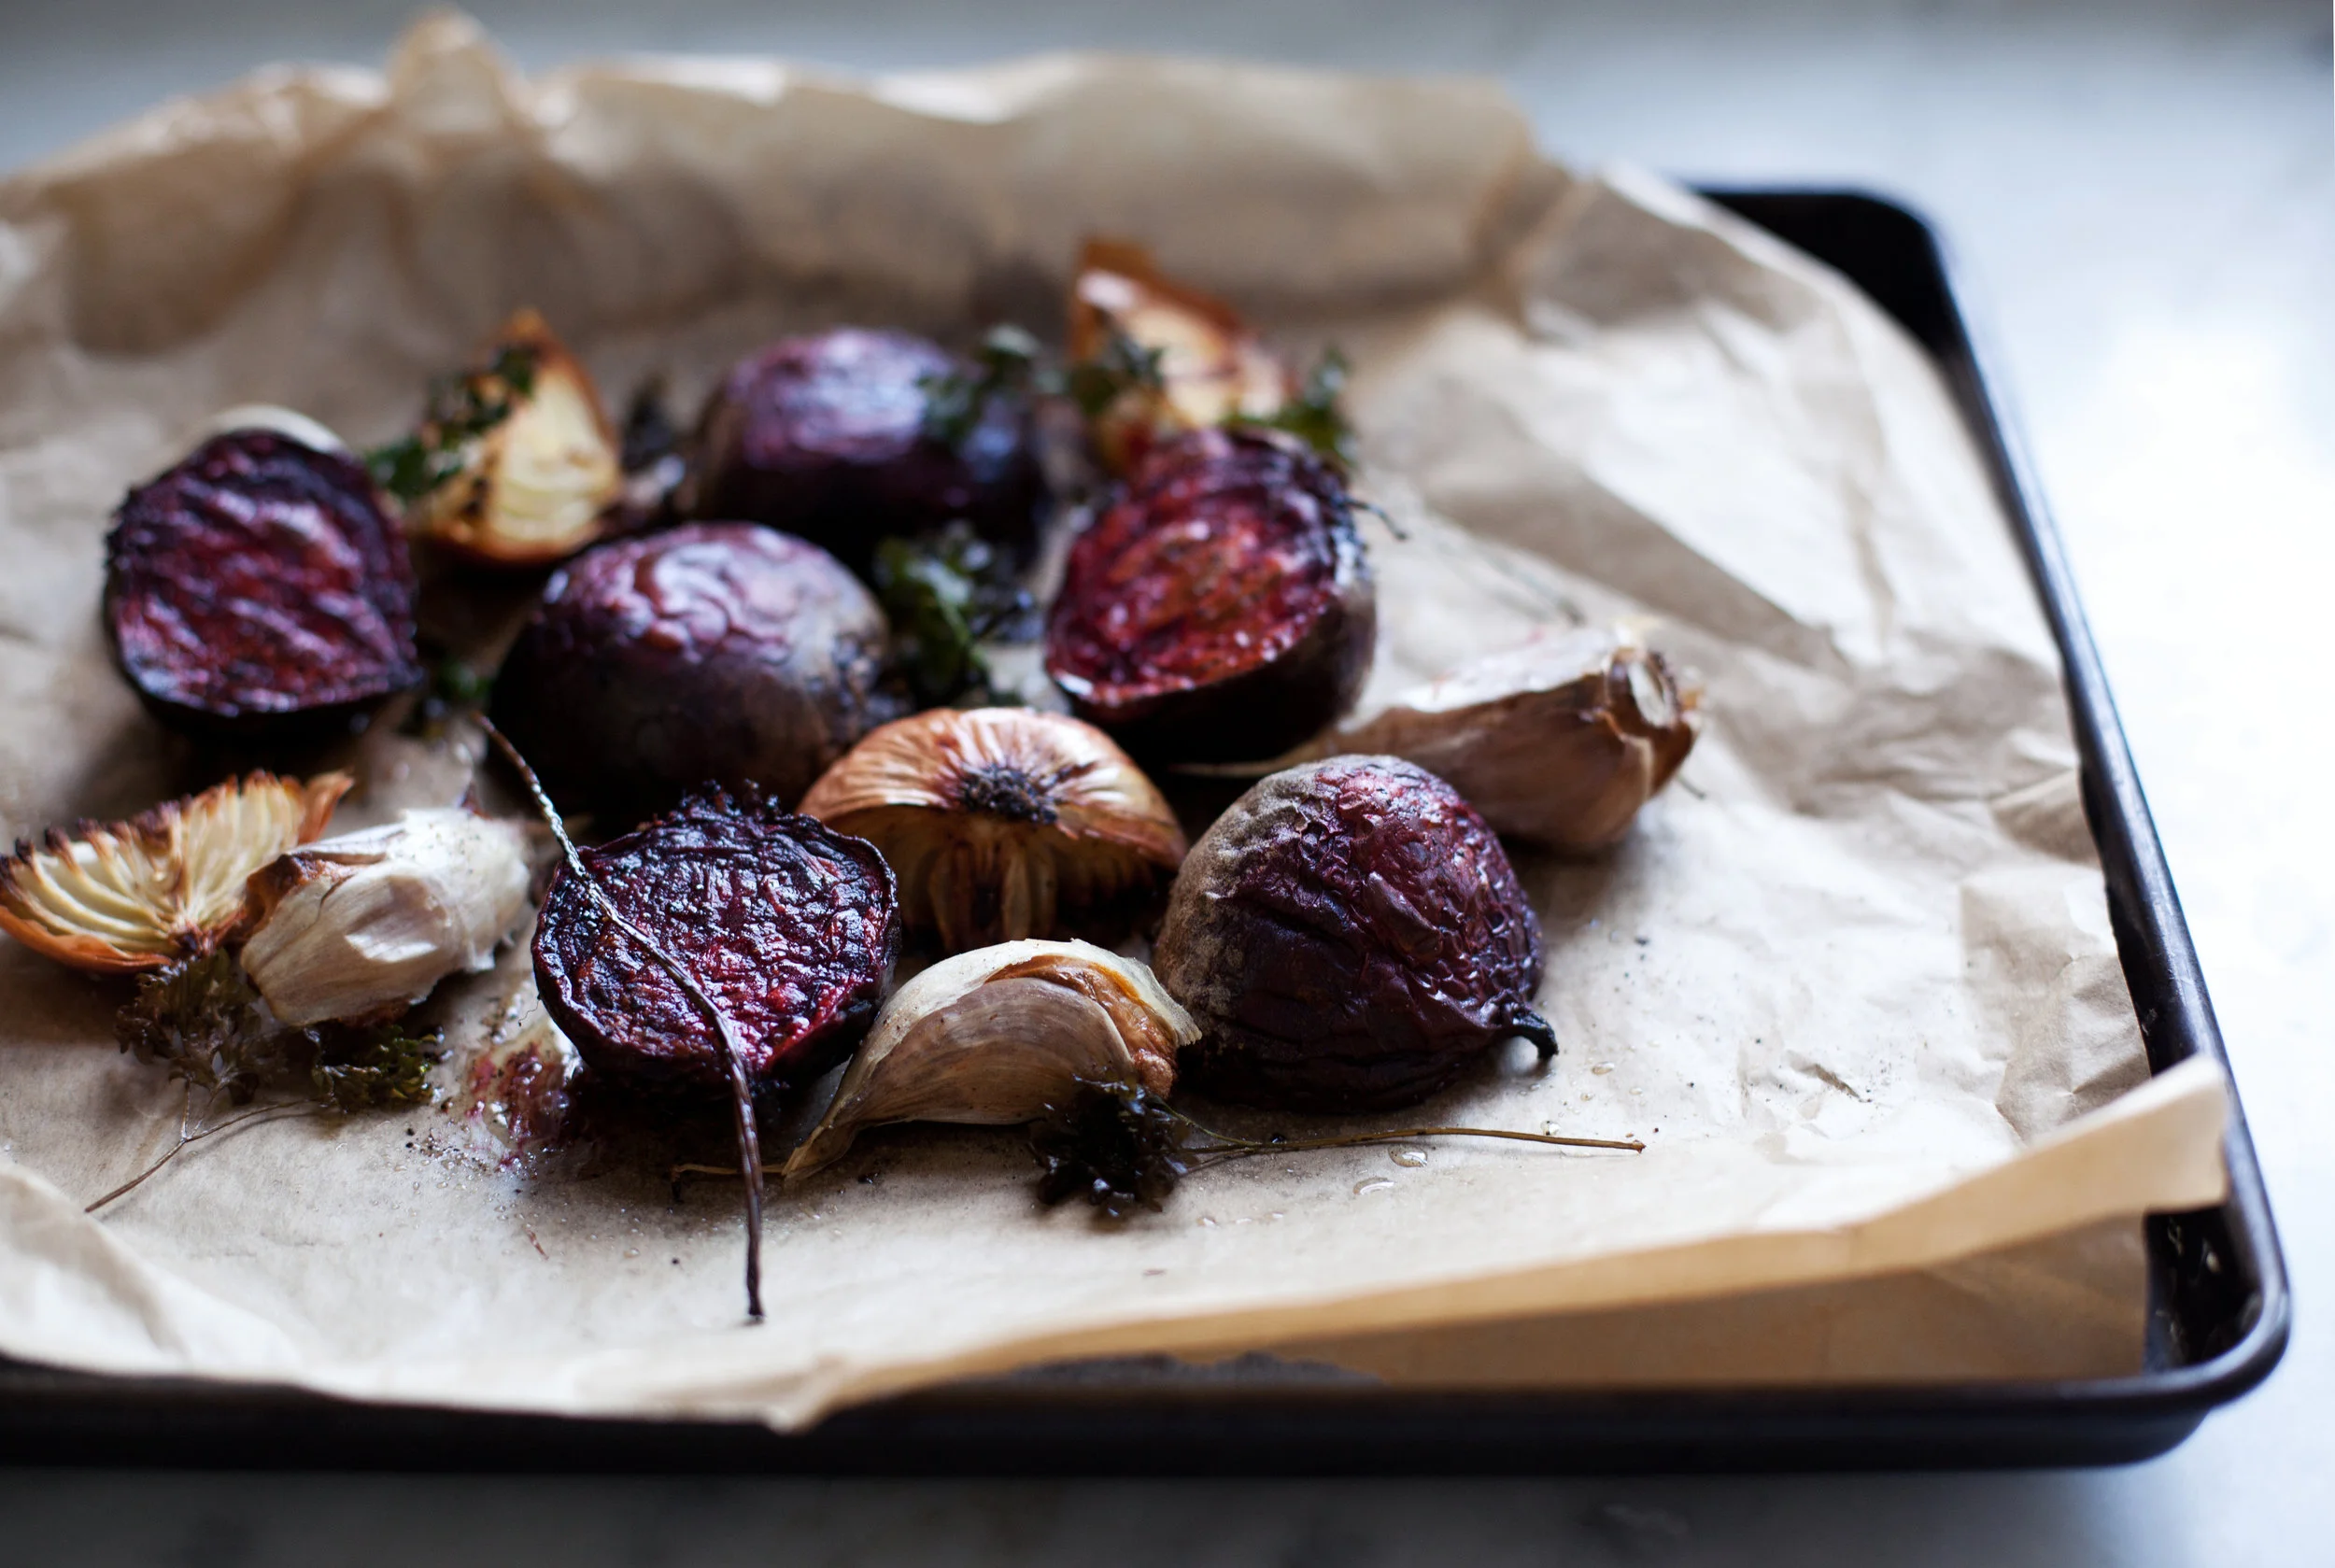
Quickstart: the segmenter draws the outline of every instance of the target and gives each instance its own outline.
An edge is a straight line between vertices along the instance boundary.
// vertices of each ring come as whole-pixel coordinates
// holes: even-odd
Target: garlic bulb
[[[38,842],[22,841],[0,866],[0,927],[39,954],[76,968],[116,974],[149,970],[213,951],[242,929],[249,917],[245,884],[251,872],[321,833],[353,778],[344,771],[320,774],[304,783],[257,771],[191,797],[165,802],[128,821],[50,829]]]
[[[1096,727],[1066,715],[1022,709],[931,710],[874,729],[824,774],[800,802],[800,812],[876,844],[898,878],[900,907],[911,929],[936,932],[945,952],[959,952],[998,941],[1066,934],[1115,937],[1139,901],[1171,875],[1188,847],[1175,816],[1157,789],[1118,745]]]
[[[420,999],[450,972],[482,970],[526,913],[531,875],[522,826],[458,808],[411,811],[388,826],[322,841],[280,857],[250,878],[250,894],[261,913],[241,954],[244,968],[279,1021],[295,1025],[375,1015]]]
[[[1263,417],[1278,412],[1295,391],[1289,371],[1229,305],[1163,276],[1145,247],[1098,237],[1086,243],[1072,289],[1068,349],[1073,362],[1109,364],[1114,335],[1138,350],[1155,355],[1156,383],[1129,386],[1093,417],[1097,445],[1112,470],[1125,471],[1158,439],[1186,431],[1215,427],[1234,417]]]
[[[1143,965],[1083,942],[1025,940],[959,954],[921,972],[893,994],[860,1046],[824,1117],[783,1167],[791,1181],[840,1158],[861,1127],[913,1121],[1009,1126],[1036,1120],[1073,1091],[1078,1082],[1135,1082],[1162,1096],[1172,1088],[1176,1052],[1197,1038],[1197,1028]]]
[[[1620,839],[1643,805],[1673,777],[1695,742],[1699,690],[1681,685],[1664,658],[1621,629],[1584,629],[1477,658],[1348,720],[1312,742],[1268,763],[1186,767],[1185,771],[1228,777],[1260,775],[1337,755],[1397,756],[1445,779],[1501,834],[1575,853],[1596,850]]]
[[[417,437],[423,470],[404,485],[393,474],[390,487],[410,492],[408,520],[417,530],[457,554],[489,564],[521,567],[550,564],[573,555],[600,536],[604,511],[617,501],[624,487],[617,442],[590,375],[532,310],[521,310],[501,331],[489,370],[474,372],[460,384],[459,407],[434,408]]]

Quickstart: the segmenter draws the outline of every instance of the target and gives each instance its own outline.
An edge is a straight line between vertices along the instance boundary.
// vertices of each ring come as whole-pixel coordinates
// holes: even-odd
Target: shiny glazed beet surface
[[[1368,673],[1376,632],[1376,596],[1344,484],[1327,465],[1292,442],[1259,433],[1208,430],[1182,437],[1148,457],[1074,544],[1047,630],[1046,667],[1083,717],[1105,728],[1138,756],[1168,761],[1232,761],[1271,756],[1303,742],[1351,707]]]
[[[865,587],[827,553],[798,539],[747,523],[700,524],[598,546],[550,579],[543,604],[517,641],[496,681],[492,715],[535,767],[563,808],[593,810],[618,826],[668,805],[699,782],[757,787],[787,806],[870,727],[892,714],[876,695],[886,635],[883,614]]]
[[[1203,1038],[1182,1053],[1181,1081],[1214,1097],[1271,1109],[1325,1112],[1377,1111],[1412,1104],[1451,1084],[1484,1050],[1508,1036],[1523,1035],[1554,1051],[1547,1024],[1531,1010],[1544,959],[1538,925],[1498,840],[1449,784],[1413,765],[1387,756],[1345,756],[1288,770],[1262,781],[1233,805],[1193,848],[1179,876],[1154,951],[1154,973],[1200,1024]]]
[[[581,855],[619,911],[692,974],[730,1020],[745,1047],[747,1077],[759,1088],[801,1086],[842,1058],[873,1019],[898,950],[899,930],[892,875],[875,848],[759,798],[711,789],[692,793],[675,811]],[[729,1084],[718,1031],[697,1002],[563,869],[547,891],[531,948],[537,984],[551,1018],[596,1070],[634,1085],[719,1093]]]
[[[1043,487],[1028,401],[1020,395],[993,395],[958,441],[950,442],[927,428],[935,383],[975,376],[974,369],[928,340],[906,332],[846,328],[774,343],[734,366],[708,406],[698,433],[695,473],[684,501],[689,516],[754,520],[809,538],[865,575],[881,538],[923,533],[962,517],[983,537],[1019,557],[1033,547]]]
[[[178,464],[125,496],[106,542],[106,621],[120,668],[157,716],[182,727],[244,735],[333,727],[422,678],[415,645],[415,579],[401,530],[381,506],[366,471],[345,455],[318,451],[275,431],[244,428],[212,437]]]

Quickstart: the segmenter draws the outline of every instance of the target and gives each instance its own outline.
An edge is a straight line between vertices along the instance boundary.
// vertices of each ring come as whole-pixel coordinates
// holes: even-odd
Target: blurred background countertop
[[[2120,1471],[1963,1476],[1438,1482],[975,1483],[350,1477],[0,1471],[0,1562],[272,1564],[561,1561],[573,1566],[735,1562],[1417,1564],[1431,1562],[2275,1564],[2335,1558],[2335,1044],[2325,991],[2335,966],[2335,743],[2316,704],[2335,579],[2335,119],[2327,0],[480,0],[470,7],[523,67],[645,50],[771,53],[855,70],[955,64],[1065,46],[1233,55],[1366,70],[1489,74],[1508,85],[1551,150],[1580,163],[1620,160],[1708,182],[1866,186],[1926,211],[1959,252],[2069,548],[2217,1006],[2286,1246],[2300,1312],[2292,1349],[2272,1381],[2161,1461]],[[415,8],[407,0],[0,0],[0,169],[40,158],[171,94],[204,91],[275,59],[378,63]]]

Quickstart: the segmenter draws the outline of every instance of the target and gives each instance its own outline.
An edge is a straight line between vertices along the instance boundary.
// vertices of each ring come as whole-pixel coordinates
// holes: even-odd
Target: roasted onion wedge
[[[320,774],[304,783],[257,771],[189,798],[168,801],[127,821],[50,829],[38,842],[22,841],[0,868],[0,927],[36,952],[78,969],[115,973],[142,972],[210,953],[240,933],[252,916],[245,886],[249,876],[289,850],[318,838],[353,779],[343,771]]]

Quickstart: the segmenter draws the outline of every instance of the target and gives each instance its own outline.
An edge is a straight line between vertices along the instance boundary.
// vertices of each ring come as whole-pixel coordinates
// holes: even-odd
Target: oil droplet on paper
[[[1390,1158],[1394,1165],[1408,1168],[1414,1168],[1425,1165],[1428,1162],[1428,1153],[1424,1150],[1409,1148],[1399,1148],[1391,1151]]]
[[[1200,1216],[1196,1222],[1197,1225],[1206,1228],[1216,1228],[1218,1222],[1212,1218],[1208,1216]]]
[[[1395,1184],[1393,1179],[1380,1177],[1368,1179],[1356,1183],[1352,1189],[1354,1195],[1366,1195],[1393,1188]]]
[[[1592,1074],[1598,1076],[1604,1076],[1611,1074],[1615,1069],[1615,1065],[1610,1062],[1602,1062],[1593,1065],[1591,1068]]]

